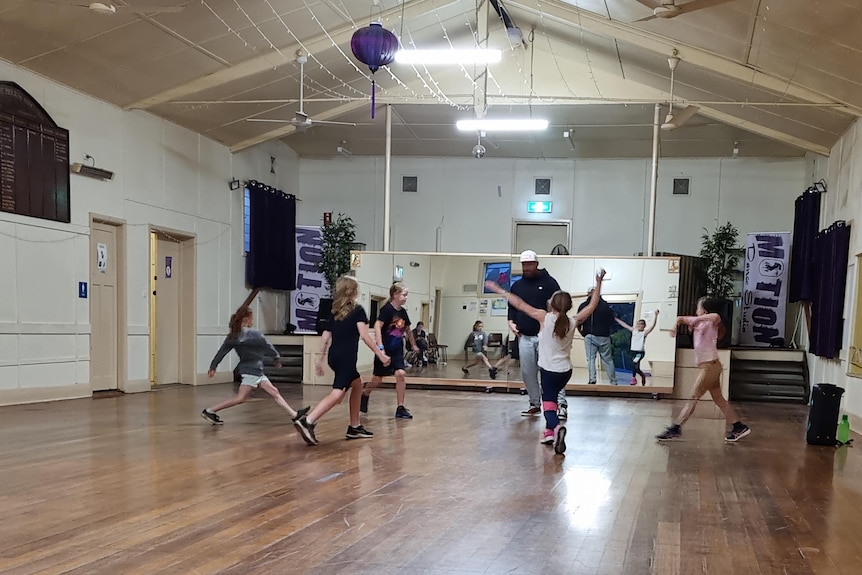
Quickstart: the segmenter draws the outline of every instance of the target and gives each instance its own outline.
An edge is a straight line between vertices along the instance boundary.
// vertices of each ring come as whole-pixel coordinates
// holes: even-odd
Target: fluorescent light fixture
[[[528,213],[552,213],[552,201],[532,201],[527,203],[527,207]]]
[[[538,131],[547,129],[548,125],[548,121],[544,119],[475,119],[471,120],[459,120],[456,124],[457,129],[461,131]]]
[[[397,51],[395,58],[395,62],[406,64],[478,64],[495,63],[501,61],[501,50],[493,49],[455,49],[433,50],[402,50]]]

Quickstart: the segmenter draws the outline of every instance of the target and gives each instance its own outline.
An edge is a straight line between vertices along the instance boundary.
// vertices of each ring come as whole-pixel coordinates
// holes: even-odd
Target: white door
[[[561,244],[569,250],[569,225],[565,223],[516,223],[515,234],[515,248],[514,253],[519,253],[526,250],[532,250],[541,255],[549,255],[556,245]]]
[[[156,280],[155,301],[156,336],[155,341],[155,385],[162,385],[180,382],[180,281],[181,275],[180,246],[178,242],[158,237],[157,241],[155,275]]]
[[[90,342],[90,372],[91,390],[98,391],[118,389],[118,292],[117,285],[118,271],[117,229],[113,226],[99,223],[92,223],[90,239],[90,322],[91,327]]]

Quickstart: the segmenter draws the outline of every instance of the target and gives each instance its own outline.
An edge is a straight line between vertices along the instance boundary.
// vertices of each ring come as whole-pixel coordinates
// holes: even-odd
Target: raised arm
[[[598,305],[601,298],[601,287],[606,271],[602,268],[596,276],[596,286],[592,293],[591,298],[586,307],[578,311],[575,316],[576,324],[581,324],[591,315]]]
[[[627,324],[627,323],[620,319],[616,317],[614,317],[614,319],[620,326],[629,331],[633,331],[633,327]]]
[[[496,283],[491,281],[486,281],[484,286],[507,299],[510,305],[525,313],[532,318],[542,323],[548,311],[539,309],[531,306],[518,296],[506,291]]]
[[[653,330],[657,324],[658,319],[659,311],[657,308],[654,313],[652,322],[650,326],[645,329],[645,332],[644,337],[647,337]]]

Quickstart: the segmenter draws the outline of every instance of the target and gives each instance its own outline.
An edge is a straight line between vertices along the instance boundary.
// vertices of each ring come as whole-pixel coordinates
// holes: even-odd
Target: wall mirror
[[[518,255],[379,252],[362,252],[353,271],[361,289],[360,302],[373,320],[378,309],[387,300],[395,269],[403,270],[402,282],[410,289],[407,308],[413,327],[422,320],[432,347],[427,367],[418,361],[407,370],[408,382],[455,387],[477,387],[505,391],[519,390],[522,385],[520,363],[504,350],[515,345],[514,338],[508,327],[508,306],[506,300],[484,290],[484,279],[492,279],[507,287],[522,277]],[[676,316],[679,273],[676,259],[663,257],[618,257],[540,256],[539,267],[546,269],[573,298],[576,307],[586,299],[597,270],[603,267],[609,272],[603,288],[603,295],[618,317],[630,325],[641,318],[651,325],[656,310],[661,311],[655,328],[646,341],[646,353],[640,367],[648,375],[645,386],[632,384],[632,357],[629,332],[617,326],[611,337],[617,386],[609,386],[609,378],[597,358],[598,384],[590,385],[583,337],[577,333],[572,351],[573,375],[568,388],[606,393],[670,393],[673,387],[675,352],[675,340],[668,335]],[[476,358],[467,344],[475,321],[481,321],[492,345],[487,355],[490,365],[497,366],[496,379],[492,379],[484,361],[470,367],[467,375],[461,370]],[[359,368],[364,377],[370,377],[373,357],[370,351],[360,346]]]

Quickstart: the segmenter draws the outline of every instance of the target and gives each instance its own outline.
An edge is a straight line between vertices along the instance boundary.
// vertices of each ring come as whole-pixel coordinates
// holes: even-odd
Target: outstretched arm
[[[596,276],[596,286],[592,293],[591,298],[586,307],[578,311],[578,312],[575,316],[576,324],[581,324],[591,315],[596,308],[601,298],[601,287],[606,271],[602,268]]]
[[[620,326],[629,331],[633,331],[633,328],[624,321],[616,317],[614,317],[614,319]]]
[[[542,323],[548,311],[539,309],[531,306],[518,296],[506,291],[496,283],[491,281],[485,281],[485,287],[504,297],[512,306],[525,313],[532,318]]]

